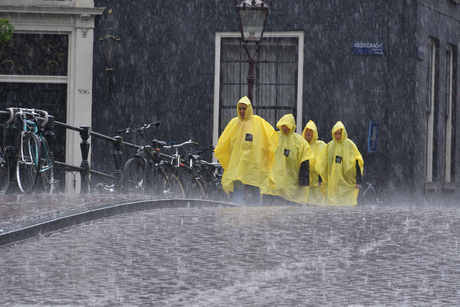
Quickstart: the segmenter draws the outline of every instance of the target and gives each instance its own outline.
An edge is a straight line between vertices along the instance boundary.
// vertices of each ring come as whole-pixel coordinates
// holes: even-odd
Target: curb
[[[180,208],[229,207],[238,207],[240,206],[230,203],[205,200],[181,199],[158,199],[156,200],[148,200],[127,202],[114,204],[112,203],[106,203],[101,205],[60,212],[6,226],[0,229],[0,246],[6,245],[23,240],[50,233],[66,228],[77,225],[100,219],[128,213],[154,209],[171,208]]]

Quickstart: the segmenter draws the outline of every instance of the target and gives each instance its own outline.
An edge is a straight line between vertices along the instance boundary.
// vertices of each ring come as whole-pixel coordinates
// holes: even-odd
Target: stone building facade
[[[265,118],[273,125],[284,113],[294,113],[300,133],[309,120],[314,120],[319,129],[320,138],[327,142],[331,140],[331,128],[339,119],[344,123],[350,137],[357,145],[365,159],[365,181],[373,184],[382,199],[389,201],[405,199],[448,199],[458,197],[459,163],[458,107],[458,47],[460,40],[460,6],[456,0],[393,0],[383,1],[321,0],[303,1],[285,0],[273,2],[257,60],[269,60],[256,65],[256,83],[254,97],[255,112]],[[10,19],[20,32],[69,34],[69,59],[85,54],[84,64],[85,77],[73,74],[80,66],[72,61],[67,79],[66,119],[77,126],[90,125],[93,130],[108,135],[115,135],[118,129],[137,126],[158,120],[162,123],[159,129],[148,136],[178,143],[190,139],[197,141],[203,147],[214,144],[226,123],[233,116],[237,100],[246,94],[247,58],[240,41],[238,20],[233,1],[125,1],[111,0],[77,1],[3,0],[0,4],[0,15]],[[100,40],[109,32],[109,9],[119,41],[112,71],[108,71]],[[110,146],[94,138],[91,142],[91,163],[94,168],[109,171],[111,166]],[[67,15],[75,30],[58,30],[53,20],[62,15]],[[66,158],[79,155],[74,141],[67,139]],[[44,16],[46,26],[35,27],[36,21],[28,22],[38,15]],[[378,143],[374,151],[367,150],[371,138]],[[378,139],[370,128],[371,123],[378,123]],[[0,75],[0,82],[7,83],[14,77]],[[0,102],[1,109],[14,102],[10,96],[8,103]],[[83,45],[86,51],[74,50]]]

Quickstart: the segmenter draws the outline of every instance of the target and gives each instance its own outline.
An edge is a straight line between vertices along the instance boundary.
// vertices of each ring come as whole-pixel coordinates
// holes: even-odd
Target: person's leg
[[[278,201],[278,197],[274,195],[264,194],[262,196],[261,204],[264,206],[273,206],[277,205]]]
[[[256,206],[261,204],[261,196],[259,187],[248,185],[245,186],[249,202],[250,202],[249,205],[256,205]]]
[[[242,182],[240,181],[233,181],[233,203],[237,204],[238,205],[244,205],[244,186]]]

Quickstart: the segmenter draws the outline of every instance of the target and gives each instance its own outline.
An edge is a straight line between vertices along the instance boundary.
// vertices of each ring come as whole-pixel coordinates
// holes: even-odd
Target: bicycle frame
[[[39,137],[38,133],[38,129],[36,123],[33,121],[25,119],[23,119],[23,123],[21,131],[20,140],[20,152],[23,152],[23,142],[25,134],[25,133],[29,131],[34,133],[35,134]],[[34,162],[38,164],[39,160],[38,148],[37,147],[35,151],[36,155],[33,156]],[[23,158],[23,156],[20,157]]]
[[[159,178],[166,178],[166,174],[160,163],[164,160],[160,157],[159,148],[166,144],[164,141],[153,140],[151,145],[137,145],[124,142],[124,144],[137,149],[137,153],[125,163],[123,174],[123,186],[128,191],[134,191],[144,192],[144,190],[152,190],[159,195],[163,194],[159,190]],[[116,131],[120,134],[127,134],[132,132],[137,133],[144,139],[144,131],[152,127],[156,127],[161,124],[158,122],[146,125],[145,123],[141,128],[134,129],[128,128]],[[140,175],[139,172],[143,172]]]
[[[19,108],[9,108],[10,114],[9,124],[16,115],[20,122],[19,126],[19,135],[20,135],[18,152],[17,156],[16,171],[17,180],[20,188],[24,193],[30,193],[34,188],[39,177],[40,177],[43,184],[43,191],[53,193],[56,184],[54,177],[52,153],[50,150],[48,142],[42,133],[41,128],[47,127],[48,119],[48,113],[42,110]],[[39,127],[39,119],[40,117],[43,121]],[[23,188],[23,182],[27,186]]]

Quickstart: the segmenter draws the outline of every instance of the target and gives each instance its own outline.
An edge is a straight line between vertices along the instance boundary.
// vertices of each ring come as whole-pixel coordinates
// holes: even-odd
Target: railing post
[[[5,125],[4,128],[5,129],[4,133],[5,139],[4,139],[7,157],[10,168],[10,180],[12,181],[13,178],[15,178],[15,174],[16,164],[17,157],[15,144],[18,133],[16,122],[14,119],[11,123]]]
[[[82,139],[82,141],[80,144],[82,159],[81,166],[82,170],[80,176],[81,174],[81,193],[85,193],[85,194],[89,192],[89,164],[88,159],[90,144],[88,141],[90,133],[90,127],[86,126],[81,126],[80,135]]]
[[[54,149],[55,135],[54,131],[55,125],[55,120],[54,116],[50,115],[48,117],[48,121],[46,126],[44,136],[49,146],[50,151],[49,155],[53,168],[54,166]]]
[[[121,168],[122,162],[123,152],[122,154],[121,148],[123,145],[123,138],[120,136],[115,136],[114,149],[114,154],[113,152],[114,157],[115,169],[114,175],[115,179],[115,185],[116,191],[120,191],[122,180],[122,172]]]

